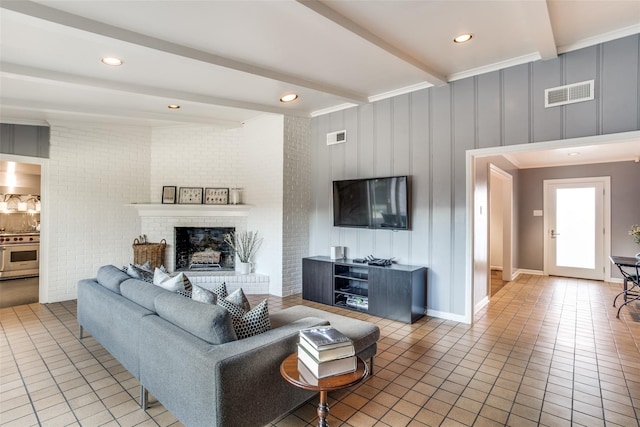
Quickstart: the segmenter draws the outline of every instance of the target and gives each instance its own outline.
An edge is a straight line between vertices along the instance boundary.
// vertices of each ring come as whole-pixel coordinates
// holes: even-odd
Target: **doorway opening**
[[[509,174],[490,162],[489,167],[489,201],[488,205],[489,231],[488,235],[489,271],[488,282],[490,286],[488,297],[493,295],[506,283],[513,279],[513,177]]]

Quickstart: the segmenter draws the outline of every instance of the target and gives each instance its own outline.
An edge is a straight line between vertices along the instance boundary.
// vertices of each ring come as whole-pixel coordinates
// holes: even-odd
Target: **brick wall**
[[[43,206],[43,223],[48,229],[43,231],[46,247],[46,253],[41,267],[46,274],[40,282],[46,281],[47,294],[44,302],[62,301],[76,298],[76,286],[79,279],[95,277],[97,269],[104,264],[122,265],[132,258],[132,240],[139,234],[140,220],[134,209],[125,206],[130,203],[149,199],[150,155],[150,130],[135,128],[117,128],[107,129],[51,126],[50,159],[45,170],[45,184]]]
[[[302,258],[308,256],[309,244],[310,192],[310,119],[285,116],[284,121],[284,169],[283,228],[283,295],[291,295],[302,292]]]
[[[152,130],[151,167],[151,203],[161,203],[162,186],[193,187],[243,187],[245,182],[241,169],[244,146],[241,142],[241,128],[228,129],[214,126],[186,126],[182,127],[160,128]]]

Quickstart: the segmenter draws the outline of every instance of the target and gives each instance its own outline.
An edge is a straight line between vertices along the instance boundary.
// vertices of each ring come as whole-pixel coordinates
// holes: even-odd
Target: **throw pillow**
[[[270,323],[268,311],[267,301],[266,299],[247,312],[244,311],[241,306],[235,304],[227,300],[219,300],[218,305],[228,310],[231,316],[234,329],[239,340],[240,339],[247,338],[270,330]]]
[[[152,283],[153,281],[154,273],[147,270],[142,266],[134,264],[129,264],[126,268],[125,272],[131,277],[137,279]]]
[[[184,284],[184,289],[187,291],[191,291],[192,289],[192,284],[189,279],[186,275],[183,275],[184,281],[183,286]]]
[[[225,282],[223,282],[213,289],[213,291],[217,296],[218,300],[223,299],[225,299],[228,295]]]
[[[213,292],[207,289],[205,289],[194,284],[191,291],[191,297],[193,300],[209,304],[216,304],[217,300],[217,295]]]
[[[173,277],[169,276],[167,273],[163,273],[160,269],[156,268],[154,272],[153,282],[154,284],[170,291],[175,292],[179,290],[184,290],[184,274],[180,273]]]
[[[240,306],[246,313],[251,310],[250,304],[243,291],[241,288],[240,288],[233,292],[224,299],[231,302],[236,305]]]

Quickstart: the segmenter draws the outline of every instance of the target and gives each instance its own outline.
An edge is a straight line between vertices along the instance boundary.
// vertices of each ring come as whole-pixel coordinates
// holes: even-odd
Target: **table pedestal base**
[[[327,391],[320,391],[320,400],[317,411],[319,418],[318,427],[328,427],[328,423],[326,418],[329,412],[329,409],[327,401]]]

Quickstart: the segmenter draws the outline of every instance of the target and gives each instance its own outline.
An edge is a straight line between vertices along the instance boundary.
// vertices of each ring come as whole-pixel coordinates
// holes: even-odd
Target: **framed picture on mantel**
[[[162,204],[175,204],[176,202],[176,194],[177,187],[175,186],[163,186],[162,199]]]
[[[203,191],[203,187],[181,187],[179,191],[179,199],[178,204],[202,204]]]
[[[204,204],[213,204],[217,205],[224,204],[228,204],[229,188],[206,188],[205,193]]]

